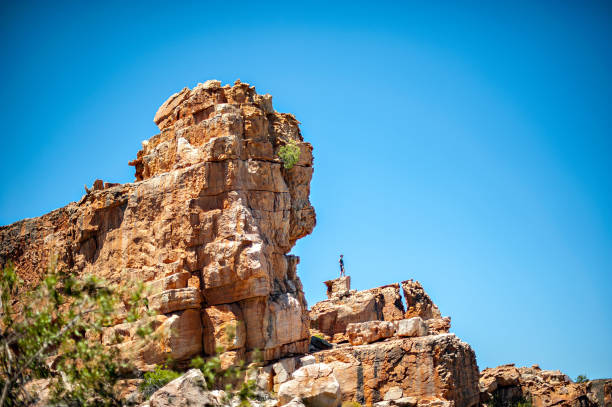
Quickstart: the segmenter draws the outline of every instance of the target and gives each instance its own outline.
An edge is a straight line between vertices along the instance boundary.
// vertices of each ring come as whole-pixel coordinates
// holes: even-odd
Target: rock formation
[[[314,361],[327,365],[339,386],[341,400],[367,404],[407,406],[475,406],[479,405],[478,369],[474,352],[469,345],[461,341],[453,334],[439,333],[440,325],[450,328],[450,319],[443,320],[439,313],[430,312],[421,314],[426,320],[418,316],[405,319],[406,314],[399,293],[399,283],[362,291],[351,290],[349,277],[342,277],[325,283],[328,289],[328,299],[313,305],[310,311],[311,329],[336,343],[334,348],[313,353]],[[304,358],[290,358],[279,361],[274,368],[263,369],[273,378],[262,380],[272,384],[271,390],[294,388],[300,384],[293,376],[304,363]],[[410,287],[421,288],[410,300],[414,309],[432,310],[437,308],[426,294],[419,283],[410,283]],[[431,321],[439,321],[439,326]]]
[[[350,290],[350,277],[341,277],[335,280],[325,281],[328,299],[313,305],[310,311],[310,329],[333,342],[338,343],[350,340],[347,334],[361,328],[354,325],[347,331],[348,325],[376,321],[396,322],[393,326],[398,327],[397,321],[418,317],[423,320],[431,333],[447,333],[450,329],[450,317],[442,318],[439,309],[430,299],[419,282],[408,280],[401,283],[407,303],[407,311],[405,311],[400,294],[400,284],[392,284],[361,291]],[[369,323],[370,329],[381,328],[392,325],[379,323],[375,324]],[[394,336],[395,330],[390,333],[389,329],[382,329],[388,333],[386,337]],[[402,322],[403,328],[407,322]]]
[[[308,318],[301,282],[295,273],[299,258],[287,254],[298,239],[310,233],[315,225],[315,213],[309,201],[310,182],[313,171],[312,146],[304,141],[294,115],[274,112],[270,95],[258,95],[253,87],[238,81],[232,86],[221,86],[219,81],[209,81],[173,95],[160,107],[154,119],[161,132],[146,142],[130,164],[136,167],[136,182],[121,185],[105,184],[100,179],[81,200],[37,218],[28,219],[0,228],[0,265],[12,259],[20,276],[29,285],[36,283],[52,255],[58,256],[58,266],[75,274],[92,273],[112,282],[133,279],[145,280],[152,290],[150,304],[160,313],[156,325],[161,332],[170,332],[170,336],[153,348],[141,350],[143,366],[164,362],[169,355],[175,360],[185,360],[204,351],[211,354],[217,345],[226,345],[229,359],[243,357],[256,348],[262,351],[266,360],[307,352],[309,343]],[[300,152],[299,162],[288,171],[277,155],[278,148],[288,143],[298,145]],[[232,344],[223,342],[228,325],[237,332]],[[113,329],[125,334],[130,328],[121,323]],[[128,337],[123,346],[127,349],[132,346]]]
[[[612,406],[612,380],[598,380],[581,383],[575,383],[566,375],[559,371],[542,370],[536,365],[529,367],[516,367],[513,363],[483,370],[481,374],[479,383],[481,395],[481,402],[486,405],[510,406],[521,400],[530,401],[534,407],[545,407],[552,406],[567,407]]]
[[[121,185],[97,179],[80,200],[45,215],[0,228],[0,266],[11,260],[28,288],[37,283],[51,258],[56,258],[59,269],[76,274],[92,273],[114,284],[133,279],[147,284],[149,307],[157,312],[153,325],[160,338],[145,346],[134,340],[134,325],[121,318],[99,338],[107,346],[118,346],[144,371],[169,359],[185,364],[196,355],[212,355],[222,346],[221,360],[224,367],[252,356],[255,349],[262,350],[263,362],[253,377],[261,389],[278,393],[278,400],[264,396],[254,405],[264,407],[336,407],[344,402],[390,407],[473,407],[500,402],[503,406],[527,397],[537,406],[610,406],[612,381],[594,381],[584,384],[572,383],[563,373],[506,365],[479,373],[474,351],[450,332],[451,317],[444,317],[419,282],[411,280],[362,291],[351,290],[349,276],[325,282],[328,299],[315,304],[309,312],[296,270],[299,258],[288,254],[297,240],[313,231],[316,216],[308,199],[313,170],[312,146],[303,141],[295,116],[275,112],[270,95],[258,95],[253,87],[239,81],[232,86],[210,81],[172,95],[158,110],[154,119],[161,132],[143,143],[133,164],[137,181]],[[201,371],[191,370],[153,394],[143,407],[182,405],[228,405],[223,391],[206,391]],[[299,162],[288,170],[277,153],[285,145],[299,148]],[[135,389],[136,378],[125,379],[125,394]]]

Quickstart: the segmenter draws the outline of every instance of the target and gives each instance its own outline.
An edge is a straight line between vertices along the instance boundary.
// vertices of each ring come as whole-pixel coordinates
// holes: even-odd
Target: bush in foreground
[[[28,405],[36,400],[37,394],[30,394],[25,385],[32,380],[44,378],[50,381],[50,404],[88,406],[113,406],[121,404],[113,391],[113,387],[121,377],[121,372],[130,368],[129,363],[122,360],[116,347],[103,346],[100,339],[104,329],[120,319],[137,324],[137,333],[144,341],[151,333],[143,285],[139,283],[126,283],[127,279],[123,280],[121,286],[111,285],[94,276],[77,277],[57,270],[56,263],[52,262],[40,283],[30,292],[22,292],[22,284],[12,264],[6,264],[0,278],[1,303],[0,330],[0,406]]]

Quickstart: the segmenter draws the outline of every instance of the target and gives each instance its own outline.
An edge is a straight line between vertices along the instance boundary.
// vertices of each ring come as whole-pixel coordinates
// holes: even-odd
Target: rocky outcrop
[[[450,317],[442,317],[438,308],[426,293],[420,283],[412,280],[408,280],[401,283],[407,303],[407,312],[404,307],[400,293],[400,284],[392,284],[361,291],[350,290],[350,277],[347,276],[325,282],[328,299],[317,303],[310,310],[310,329],[323,335],[326,339],[336,343],[349,341],[354,345],[364,343],[369,343],[394,336],[420,336],[428,334],[440,334],[449,332],[451,322]],[[418,318],[419,322],[417,327],[413,318]],[[392,325],[381,322],[395,322]],[[411,325],[410,332],[406,329]],[[411,323],[407,321],[413,319]]]
[[[335,407],[339,405],[341,400],[340,395],[340,386],[334,375],[332,370],[328,365],[320,363],[315,363],[303,367],[295,371],[292,375],[292,379],[285,382],[280,386],[278,394],[280,405],[288,403],[296,397],[302,400],[305,405],[309,407]]]
[[[438,309],[419,283],[409,280],[401,283],[408,307],[406,312],[400,295],[400,284],[394,284],[362,291],[350,290],[349,276],[325,282],[329,298],[314,305],[310,311],[311,330],[319,333],[338,345],[331,349],[314,353],[317,361],[328,364],[339,382],[343,401],[350,401],[381,406],[478,406],[480,398],[478,387],[478,370],[474,353],[470,346],[448,333],[450,326],[450,317],[442,317]]]
[[[441,314],[437,306],[433,302],[427,294],[420,283],[418,281],[406,280],[401,283],[405,301],[406,301],[406,309],[405,318],[420,317],[424,320],[435,319],[441,319]]]
[[[352,323],[347,326],[346,334],[351,345],[358,345],[375,342],[384,339],[392,337],[395,333],[395,327],[391,321],[369,321],[368,322],[356,323]]]
[[[359,291],[350,289],[350,276],[324,282],[326,283],[328,299],[317,303],[310,309],[310,329],[320,332],[329,340],[336,342],[347,341],[346,331],[349,324],[373,321],[394,321],[403,319],[404,311],[399,289],[399,284],[393,284],[367,290]]]
[[[493,368],[487,368],[481,372],[479,381],[481,401],[484,405],[510,406],[520,401],[530,401],[536,407],[558,406],[563,407],[589,407],[593,406],[607,407],[612,405],[612,380],[599,380],[582,383],[575,383],[566,375],[559,371],[543,370],[536,365],[529,367],[516,367],[513,363]]]
[[[364,404],[376,403],[384,400],[387,393],[391,392],[387,399],[396,394],[397,398],[412,397],[417,398],[419,406],[428,404],[435,400],[443,400],[456,406],[477,406],[479,402],[478,383],[478,368],[473,350],[465,343],[452,334],[445,334],[393,340],[360,346],[347,346],[319,352],[314,355],[317,361],[328,364],[339,382],[343,400],[354,401]]]
[[[308,352],[309,322],[301,283],[296,274],[297,257],[288,255],[296,240],[310,233],[315,225],[315,213],[309,201],[310,180],[313,172],[312,147],[303,141],[297,121],[293,115],[274,112],[270,95],[258,95],[253,87],[238,81],[232,86],[221,86],[218,81],[209,81],[192,89],[186,88],[169,98],[154,116],[161,132],[144,143],[132,164],[136,170],[136,182],[120,185],[97,181],[82,199],[38,218],[28,219],[0,228],[0,265],[12,259],[20,276],[30,286],[36,283],[52,255],[57,255],[59,267],[75,274],[91,273],[117,284],[129,278],[145,281],[151,289],[150,304],[159,314],[155,326],[168,337],[159,343],[139,351],[143,367],[165,362],[167,356],[183,361],[202,352],[212,353],[219,344],[231,351],[235,357],[260,349],[265,360]],[[299,162],[288,171],[277,155],[279,148],[288,143],[296,144],[300,151]],[[133,351],[129,327],[121,325],[110,329],[125,334],[124,348]],[[235,337],[228,342],[224,338],[228,331],[235,331]]]
[[[191,369],[187,373],[172,381],[154,393],[149,400],[143,407],[196,407],[215,406],[230,405],[227,401],[225,392],[217,390],[212,391],[208,391],[205,379],[201,371],[197,369]]]

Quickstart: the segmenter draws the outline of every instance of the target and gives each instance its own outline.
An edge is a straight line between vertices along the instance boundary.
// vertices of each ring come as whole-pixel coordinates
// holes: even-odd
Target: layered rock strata
[[[392,284],[361,291],[350,290],[350,277],[347,276],[325,282],[328,299],[317,303],[309,310],[311,330],[320,334],[330,341],[337,343],[350,341],[348,329],[353,323],[350,331],[379,330],[379,339],[387,338],[393,336],[395,332],[390,330],[395,328],[388,324],[373,324],[369,321],[379,321],[394,322],[417,317],[423,320],[430,334],[440,334],[450,332],[450,317],[442,317],[438,308],[431,300],[418,281],[408,280],[401,283],[407,307],[405,311],[400,292],[400,283]],[[355,326],[361,323],[369,323],[362,326]],[[382,328],[389,325],[390,329]],[[375,340],[367,340],[368,343]]]
[[[53,255],[57,256],[59,267],[76,274],[91,273],[112,282],[134,279],[145,281],[151,288],[150,305],[159,312],[155,325],[158,331],[167,333],[166,338],[139,353],[144,366],[164,362],[168,356],[182,361],[203,352],[212,353],[219,344],[231,352],[229,359],[243,357],[256,348],[263,351],[264,360],[307,352],[309,343],[308,318],[301,282],[296,274],[298,258],[287,254],[298,239],[310,233],[315,225],[315,213],[309,201],[310,182],[313,171],[312,146],[304,141],[294,115],[274,112],[270,95],[258,95],[253,87],[238,81],[232,86],[221,86],[219,81],[209,81],[173,95],[162,105],[154,117],[161,133],[146,141],[132,163],[136,170],[136,182],[120,185],[97,181],[82,199],[38,218],[28,219],[0,228],[0,264],[13,260],[21,278],[30,286],[36,283]],[[276,152],[289,142],[300,149],[299,162],[289,170],[285,169]],[[130,327],[119,321],[107,336],[123,335],[125,349],[132,349]],[[226,340],[228,329],[236,333],[230,344]]]
[[[328,299],[315,304],[310,311],[311,330],[319,333],[336,344],[333,349],[319,351],[313,354],[317,362],[328,364],[340,386],[341,400],[364,404],[383,403],[379,405],[457,406],[466,407],[478,405],[480,397],[478,386],[478,369],[474,352],[469,345],[459,340],[455,335],[447,333],[450,328],[450,317],[442,318],[438,309],[419,283],[409,280],[401,282],[408,308],[405,312],[400,293],[400,283],[362,291],[351,290],[348,276],[326,282]],[[283,380],[274,377],[272,381],[276,386]],[[284,366],[290,368],[298,364],[285,362]]]
[[[293,393],[289,390],[298,388],[306,379],[296,372],[309,369],[311,364],[316,363],[319,369],[325,369],[324,379],[317,385],[311,384],[301,392],[313,397],[321,392],[323,388],[334,389],[333,383],[337,381],[340,394],[339,400],[369,405],[381,402],[394,405],[443,406],[470,407],[479,405],[478,370],[474,353],[469,345],[461,341],[453,334],[442,334],[410,338],[396,338],[383,342],[353,346],[340,346],[333,349],[318,352],[310,356],[283,359],[274,364],[261,369],[259,380],[260,386],[279,393],[281,401],[288,401]],[[316,382],[308,378],[308,383]],[[308,374],[310,378],[318,375]]]

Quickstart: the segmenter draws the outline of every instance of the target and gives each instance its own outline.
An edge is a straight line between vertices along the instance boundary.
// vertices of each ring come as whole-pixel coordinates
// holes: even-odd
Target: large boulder
[[[479,405],[478,369],[474,352],[469,345],[461,341],[454,334],[443,334],[409,338],[395,339],[364,345],[339,347],[334,349],[318,352],[314,355],[318,362],[328,364],[340,385],[342,401],[353,401],[362,404],[372,404],[380,402],[392,402],[383,398],[387,395],[387,399],[398,397],[409,406],[416,398],[420,406],[438,400],[432,405],[441,405],[475,407]]]
[[[428,328],[424,321],[419,317],[413,317],[413,318],[398,320],[400,321],[394,321],[395,331],[395,335],[402,337],[414,337],[423,336],[427,334]]]
[[[296,397],[300,399],[308,407],[335,407],[339,405],[341,399],[340,386],[333,373],[332,369],[324,363],[317,363],[304,366],[297,370],[292,375],[293,379],[285,382],[281,384],[278,392],[279,402],[281,406],[290,402]]]
[[[358,345],[370,343],[392,337],[394,334],[396,329],[394,323],[389,321],[367,321],[369,322],[357,323],[352,323],[347,326],[346,333],[351,345]]]
[[[220,406],[227,404],[225,392],[217,390],[208,392],[205,379],[202,373],[199,369],[191,369],[186,373],[162,387],[162,388],[153,393],[146,405],[150,407],[199,407]]]

